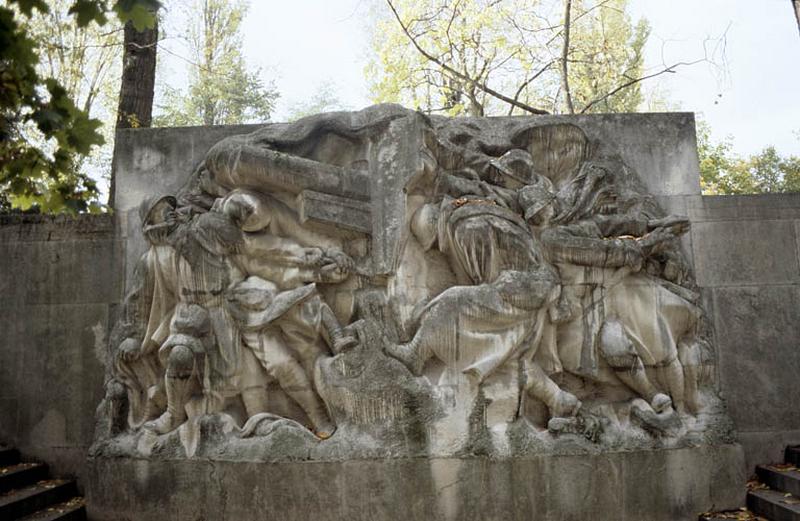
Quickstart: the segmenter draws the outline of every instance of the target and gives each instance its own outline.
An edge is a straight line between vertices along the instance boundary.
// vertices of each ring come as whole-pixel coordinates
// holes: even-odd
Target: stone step
[[[763,489],[749,491],[747,495],[747,506],[751,511],[772,521],[800,521],[800,499],[788,493],[780,491]]]
[[[796,466],[800,467],[800,446],[788,446],[785,451],[785,460],[787,463],[791,463]]]
[[[80,497],[74,497],[68,501],[48,507],[20,519],[19,521],[86,521],[87,518],[84,498]]]
[[[13,465],[19,463],[20,459],[19,452],[15,449],[4,446],[0,446],[0,467]]]
[[[0,519],[7,520],[17,519],[45,509],[49,506],[67,501],[78,495],[75,482],[71,480],[45,480],[24,488],[12,490],[0,495]]]
[[[732,511],[708,513],[700,515],[698,521],[769,521],[764,518],[756,515],[746,509],[743,508],[738,510]]]
[[[0,467],[0,493],[10,490],[23,488],[34,484],[47,478],[47,466],[39,463],[17,463],[15,465]]]
[[[773,490],[791,493],[800,499],[800,470],[790,464],[782,464],[780,465],[760,465],[756,467],[756,473],[760,481]]]

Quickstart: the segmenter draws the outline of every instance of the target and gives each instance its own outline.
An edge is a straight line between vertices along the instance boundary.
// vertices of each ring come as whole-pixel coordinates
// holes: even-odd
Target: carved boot
[[[334,354],[338,354],[354,346],[358,343],[358,338],[350,326],[342,327],[332,310],[328,305],[323,305],[321,308],[322,323],[329,337],[332,350]]]
[[[665,381],[674,407],[678,413],[683,414],[686,412],[685,399],[685,382],[684,371],[680,361],[676,358],[668,365],[662,369],[663,373],[663,381]]]
[[[524,370],[526,379],[524,389],[532,396],[542,401],[548,408],[552,417],[562,418],[575,417],[583,404],[573,394],[563,390],[536,364],[528,361],[526,361]]]
[[[165,377],[165,385],[167,397],[167,410],[158,419],[144,423],[144,428],[152,431],[158,434],[166,434],[176,429],[185,422],[187,418],[185,406],[189,396],[190,386],[190,378]]]
[[[617,376],[629,387],[635,391],[643,398],[650,403],[653,410],[657,413],[661,413],[666,411],[672,407],[672,399],[667,395],[658,391],[649,380],[643,367],[627,370],[617,371]]]
[[[312,423],[314,434],[321,439],[327,439],[335,432],[336,427],[329,417],[324,405],[314,390],[308,389],[301,390],[295,389],[284,389],[290,397],[296,401],[301,406]]]
[[[332,346],[331,345],[334,354],[338,354],[358,344],[358,338],[344,328],[337,328],[330,331],[330,335]]]

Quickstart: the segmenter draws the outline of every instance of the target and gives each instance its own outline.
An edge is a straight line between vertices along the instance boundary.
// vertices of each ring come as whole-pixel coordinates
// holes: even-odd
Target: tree
[[[645,19],[633,24],[626,12],[627,0],[564,0],[556,4],[534,0],[386,0],[389,15],[377,23],[373,43],[376,55],[366,72],[372,83],[374,101],[401,102],[429,112],[478,115],[506,113],[543,114],[553,112],[579,113],[635,110],[642,101],[640,82],[674,70],[684,63],[667,65],[649,73],[644,71],[642,50],[651,31]]]
[[[153,11],[154,22],[152,26],[139,31],[132,22],[126,23],[124,29],[123,65],[119,93],[119,97],[116,121],[116,129],[150,127],[152,119],[152,113],[154,94],[157,57],[158,29],[158,20]],[[116,185],[115,173],[112,166],[110,178],[108,200],[108,205],[113,206],[115,197]],[[116,139],[114,154],[116,156]]]
[[[287,121],[294,121],[301,118],[323,112],[337,111],[348,109],[342,103],[337,94],[335,85],[330,81],[324,81],[317,86],[313,95],[306,101],[294,104],[288,109]]]
[[[124,49],[122,74],[116,124],[116,128],[130,128],[149,127],[151,123],[154,93],[158,35],[158,24],[157,19],[151,27],[139,31],[130,21],[124,26]]]
[[[90,204],[97,196],[97,183],[75,166],[96,146],[104,142],[99,130],[100,121],[90,118],[85,107],[92,104],[94,96],[88,96],[83,102],[84,109],[80,108],[65,86],[51,74],[41,70],[47,64],[41,60],[51,52],[64,53],[73,49],[68,45],[45,46],[31,25],[35,14],[44,15],[51,13],[50,6],[41,0],[12,0],[5,6],[0,6],[0,190],[0,205],[4,208],[36,209],[42,211],[81,211],[99,206]],[[100,0],[73,0],[68,10],[75,22],[69,26],[77,32],[93,23],[102,26],[108,23],[108,14],[113,11],[122,23],[132,20],[137,26],[144,27],[153,20],[146,10],[159,4],[154,0],[118,0],[110,8],[108,2]],[[50,27],[55,32],[67,26]]]
[[[240,25],[247,11],[247,3],[241,0],[194,0],[189,11],[192,16],[186,34],[186,40],[192,55],[189,86],[186,92],[167,85],[164,92],[163,102],[159,107],[161,113],[156,119],[156,125],[163,126],[235,124],[268,120],[278,95],[272,84],[265,85],[259,77],[260,70],[249,71],[241,51]]]
[[[767,146],[760,153],[745,157],[739,156],[732,151],[732,139],[728,137],[720,142],[713,142],[708,125],[700,120],[698,124],[698,152],[700,161],[701,187],[704,194],[711,195],[795,192],[800,191],[800,156],[781,156],[773,146]]]

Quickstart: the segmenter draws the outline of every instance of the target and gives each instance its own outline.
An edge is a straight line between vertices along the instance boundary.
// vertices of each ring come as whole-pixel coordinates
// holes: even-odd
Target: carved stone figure
[[[435,297],[422,312],[419,328],[410,343],[388,347],[389,354],[403,361],[416,374],[420,374],[424,363],[433,356],[467,374],[478,384],[499,366],[514,358],[524,358],[529,391],[548,405],[554,416],[573,416],[581,405],[573,395],[558,388],[532,361],[540,340],[549,309],[556,304],[560,290],[558,275],[544,260],[543,253],[524,220],[518,215],[489,200],[465,197],[458,199],[445,198],[440,206],[426,205],[417,212],[412,223],[415,235],[427,248],[438,243],[439,249],[451,259],[451,265],[467,285],[453,286]]]
[[[126,389],[127,420],[104,441],[133,454],[183,445],[189,455],[203,450],[248,459],[284,454],[313,459],[384,455],[514,454],[518,453],[685,443],[726,433],[724,410],[712,383],[713,354],[705,313],[678,239],[689,230],[689,220],[661,212],[631,169],[602,142],[590,140],[578,124],[522,118],[433,119],[389,104],[354,112],[323,114],[225,139],[214,145],[194,171],[178,173],[188,180],[176,196],[150,198],[141,205],[141,227],[148,246],[139,263],[110,342],[114,361],[108,377]]]

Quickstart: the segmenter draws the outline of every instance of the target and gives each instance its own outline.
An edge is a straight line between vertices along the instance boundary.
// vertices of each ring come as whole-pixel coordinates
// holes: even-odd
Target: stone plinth
[[[195,459],[174,461],[115,458],[94,458],[88,490],[89,513],[92,520],[181,520],[215,519],[305,521],[310,519],[383,520],[560,520],[670,521],[695,520],[699,513],[713,509],[738,508],[744,501],[742,450],[737,444],[712,447],[493,460],[478,458],[359,460],[339,462],[238,463]]]

